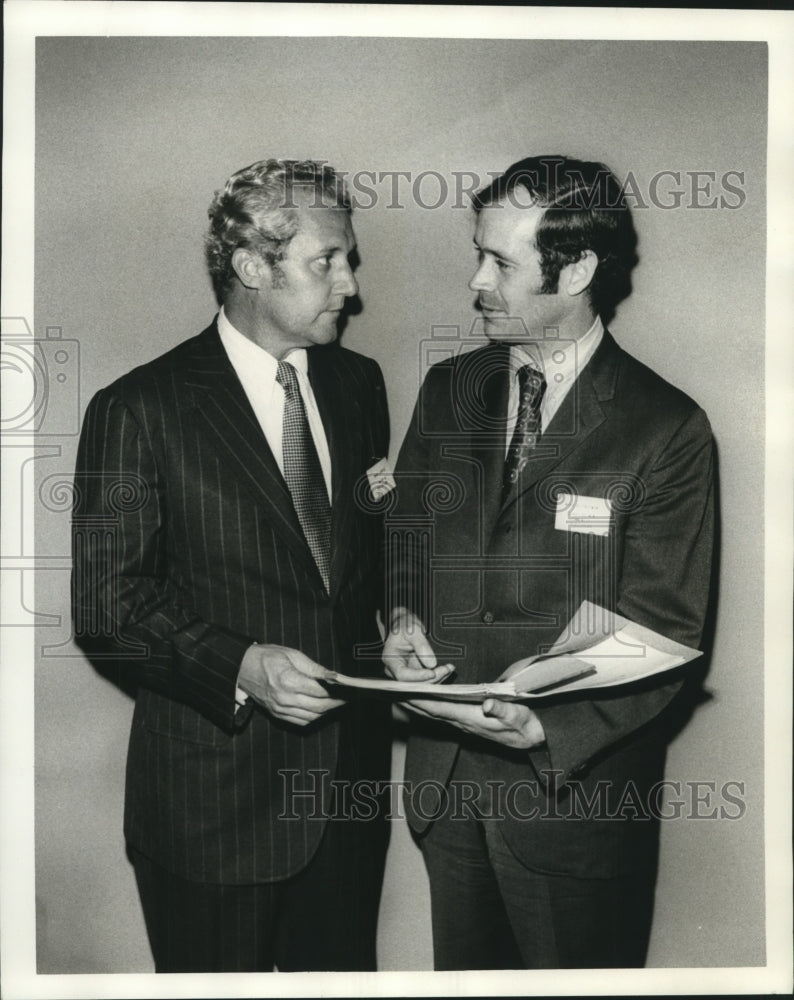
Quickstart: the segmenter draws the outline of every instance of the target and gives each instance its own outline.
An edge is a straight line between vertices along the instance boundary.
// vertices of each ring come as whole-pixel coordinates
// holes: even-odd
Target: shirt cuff
[[[235,692],[235,700],[236,704],[235,713],[242,707],[246,705],[249,699],[249,695],[237,684]],[[254,641],[251,646],[256,646],[260,643]]]

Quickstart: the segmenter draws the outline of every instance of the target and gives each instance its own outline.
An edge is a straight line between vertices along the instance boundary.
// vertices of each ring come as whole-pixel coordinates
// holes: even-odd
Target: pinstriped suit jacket
[[[334,774],[340,735],[347,739],[362,778],[388,778],[390,743],[385,707],[348,705],[304,730],[278,721],[252,703],[235,712],[236,679],[243,654],[254,640],[296,648],[324,666],[349,672],[380,672],[376,610],[381,604],[381,518],[366,505],[365,470],[388,452],[388,416],[383,378],[376,362],[335,345],[309,349],[309,375],[328,437],[332,463],[333,508],[330,589],[327,594],[295,514],[289,492],[214,325],[99,392],[88,406],[80,442],[75,480],[73,602],[76,640],[93,661],[121,661],[139,680],[127,765],[125,835],[133,846],[178,875],[199,881],[247,884],[284,878],[307,865],[325,826],[311,797],[293,799],[284,820],[285,769],[300,772],[290,780],[294,789],[327,787]],[[370,646],[371,656],[356,656],[355,645]]]

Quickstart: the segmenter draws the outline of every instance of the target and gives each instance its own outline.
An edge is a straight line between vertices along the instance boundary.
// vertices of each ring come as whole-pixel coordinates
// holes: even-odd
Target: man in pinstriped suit
[[[326,669],[378,673],[381,518],[366,505],[367,470],[388,452],[388,416],[383,379],[377,364],[336,344],[338,320],[346,298],[358,292],[349,260],[355,245],[345,184],[330,168],[319,163],[267,160],[235,173],[210,206],[206,257],[222,309],[207,330],[101,390],[87,407],[75,480],[73,601],[76,639],[93,662],[119,661],[134,671],[139,684],[129,746],[124,824],[157,971],[374,970],[375,930],[387,837],[383,816],[364,822],[351,818],[341,799],[344,782],[389,778],[389,718],[380,704],[342,703],[321,683]],[[314,494],[298,495],[310,479]]]

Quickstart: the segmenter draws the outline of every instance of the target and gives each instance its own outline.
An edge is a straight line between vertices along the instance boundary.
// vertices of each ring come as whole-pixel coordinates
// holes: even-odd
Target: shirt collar
[[[275,381],[278,363],[275,357],[237,329],[230,321],[221,306],[217,319],[218,331],[223,345],[236,371],[245,370],[250,365],[261,375]],[[295,348],[286,355],[284,359],[294,366],[301,375],[308,376],[308,356],[305,348]]]
[[[522,366],[530,364],[544,374],[549,388],[566,385],[575,380],[591,357],[603,337],[604,329],[600,316],[596,315],[592,325],[584,335],[576,341],[564,340],[557,342],[553,339],[525,344],[513,344],[510,349],[510,368],[515,373]]]

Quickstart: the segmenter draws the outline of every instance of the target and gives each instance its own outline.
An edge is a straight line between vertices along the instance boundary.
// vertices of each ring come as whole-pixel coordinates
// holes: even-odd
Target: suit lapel
[[[362,432],[349,401],[349,386],[334,363],[336,347],[331,346],[308,349],[309,378],[328,441],[332,471],[332,513],[330,581],[331,593],[337,589],[341,580],[350,548],[350,536],[353,520],[357,471],[356,459],[360,451],[358,445]]]
[[[200,337],[186,372],[185,385],[192,392],[194,403],[193,417],[216,448],[224,464],[247,489],[296,556],[319,572],[304,536],[285,482],[243,388],[224,350],[214,323]]]
[[[509,349],[502,344],[493,344],[488,347],[464,356],[458,369],[458,376],[453,389],[455,411],[464,428],[468,423],[469,439],[468,446],[472,461],[472,499],[477,502],[482,513],[482,530],[486,539],[499,513],[506,444],[506,425],[508,394]]]

